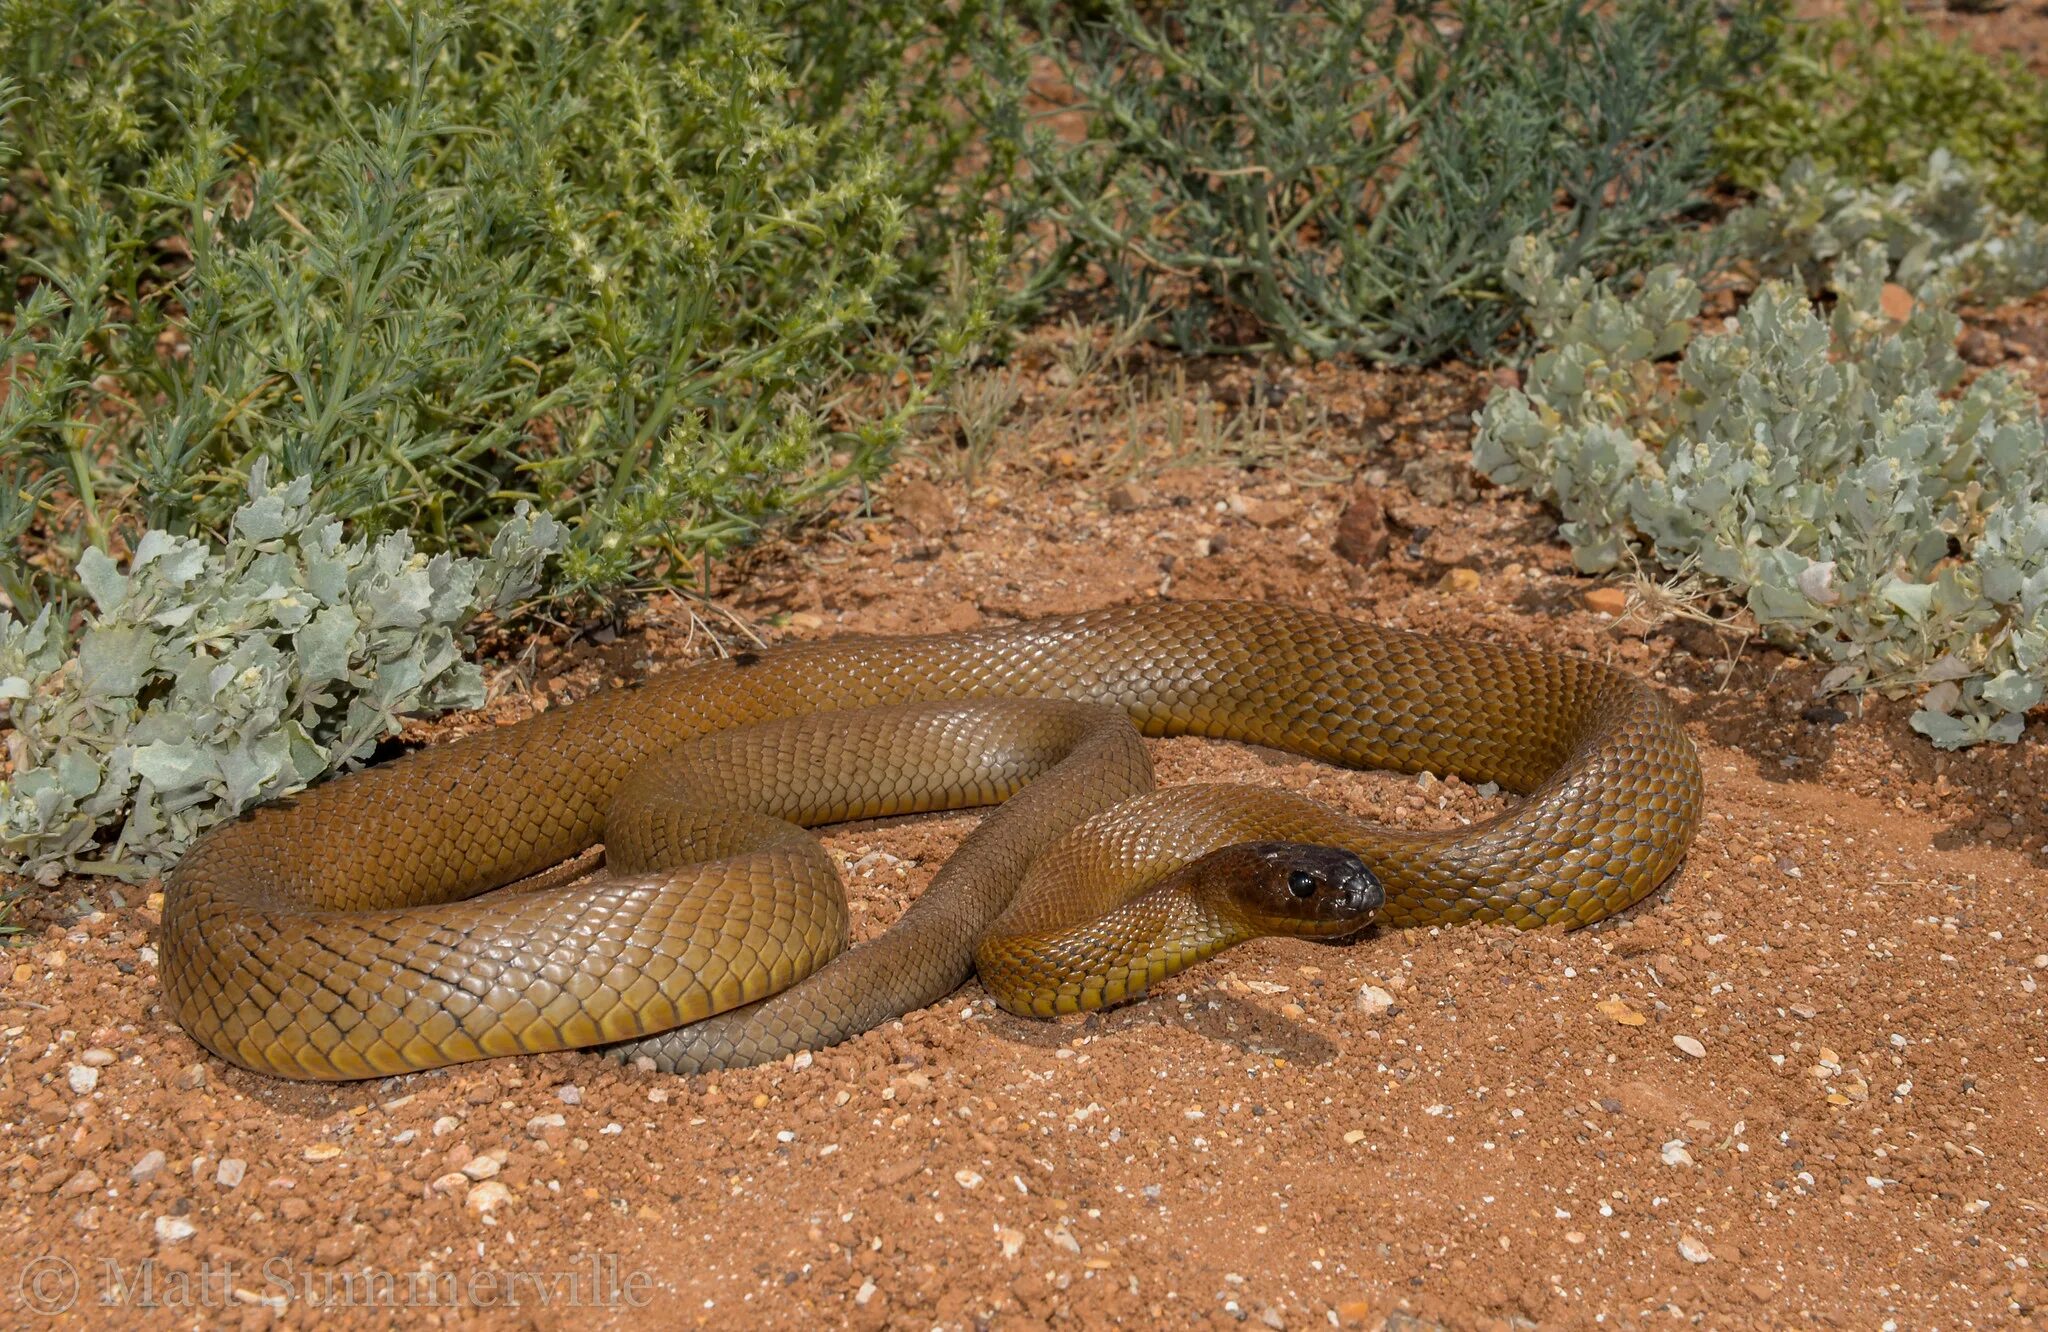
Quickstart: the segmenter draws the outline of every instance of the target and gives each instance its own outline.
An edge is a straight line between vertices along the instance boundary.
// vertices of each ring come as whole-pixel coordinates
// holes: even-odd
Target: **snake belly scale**
[[[167,880],[160,969],[172,1014],[204,1047],[245,1068],[295,1078],[378,1076],[495,1055],[599,1045],[679,1071],[754,1063],[835,1042],[946,995],[976,966],[1005,1008],[1044,1014],[1114,1002],[1248,930],[1243,911],[1200,911],[1175,898],[1190,861],[1233,844],[1277,838],[1346,849],[1378,879],[1389,923],[1587,924],[1637,902],[1678,867],[1700,818],[1704,787],[1695,750],[1665,699],[1625,672],[1580,658],[1409,634],[1281,605],[1229,602],[1132,606],[948,635],[803,643],[699,665],[335,780],[211,830]],[[1496,819],[1441,833],[1391,829],[1235,787],[1154,792],[1140,734],[1246,741],[1345,766],[1454,774],[1526,797]],[[890,933],[845,952],[846,911],[830,859],[798,825],[1001,802]],[[589,883],[534,889],[521,882],[604,841],[608,866]],[[1165,945],[1127,936],[1146,920],[1182,931]]]

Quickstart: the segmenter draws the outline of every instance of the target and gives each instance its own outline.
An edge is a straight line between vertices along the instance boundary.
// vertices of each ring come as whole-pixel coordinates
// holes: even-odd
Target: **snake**
[[[1700,760],[1672,704],[1655,688],[1614,664],[1500,643],[1435,637],[1266,601],[1148,602],[947,633],[806,640],[703,661],[339,776],[208,829],[165,879],[158,968],[170,1015],[202,1046],[239,1067],[280,1077],[335,1080],[391,1075],[493,1057],[601,1047],[611,1056],[682,1074],[757,1064],[832,1045],[945,998],[975,975],[1004,1010],[1043,1017],[1116,1005],[1248,938],[1274,933],[1336,938],[1386,927],[1497,922],[1525,929],[1590,925],[1641,900],[1679,868],[1702,815]],[[1499,813],[1454,829],[1378,826],[1281,789],[1211,784],[1157,789],[1145,739],[1173,735],[1243,742],[1350,768],[1454,776],[1508,793]],[[888,931],[854,947],[837,863],[809,829],[853,820],[987,806],[992,808]]]

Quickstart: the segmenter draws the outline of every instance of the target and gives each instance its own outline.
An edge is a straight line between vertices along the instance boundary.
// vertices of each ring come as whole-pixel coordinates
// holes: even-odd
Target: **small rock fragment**
[[[130,1168],[130,1182],[140,1183],[156,1175],[166,1163],[167,1158],[163,1150],[151,1149]]]
[[[74,1197],[93,1192],[101,1186],[102,1181],[100,1176],[89,1169],[82,1169],[70,1176],[57,1191],[58,1197]]]
[[[1362,483],[1354,488],[1337,522],[1334,550],[1341,558],[1354,565],[1367,568],[1377,563],[1386,555],[1391,540],[1382,503],[1376,491]]]
[[[972,1170],[963,1168],[955,1172],[954,1177],[962,1189],[971,1190],[977,1188],[983,1181],[983,1177],[978,1173]]]
[[[1358,1008],[1370,1015],[1380,1015],[1390,1010],[1395,1004],[1394,996],[1387,990],[1377,985],[1367,984],[1359,991]]]
[[[1113,513],[1129,513],[1144,508],[1151,502],[1152,496],[1145,487],[1134,481],[1125,481],[1111,488],[1106,497],[1107,508]]]
[[[1641,1026],[1647,1022],[1646,1016],[1635,1010],[1623,1000],[1617,997],[1612,997],[1596,1005],[1596,1010],[1617,1023],[1627,1026]]]
[[[1677,1248],[1681,1257],[1690,1263],[1699,1264],[1711,1261],[1714,1256],[1707,1246],[1691,1236],[1685,1236],[1678,1241]]]
[[[1461,595],[1477,592],[1482,585],[1482,579],[1478,571],[1464,566],[1456,566],[1447,571],[1438,584],[1441,590]]]
[[[82,1052],[79,1059],[80,1063],[89,1067],[100,1068],[113,1064],[116,1059],[115,1053],[102,1047],[93,1047]]]
[[[73,1093],[82,1096],[90,1093],[96,1088],[100,1075],[98,1068],[80,1064],[73,1064],[67,1074],[67,1083]]]
[[[1242,513],[1249,522],[1262,529],[1272,529],[1282,527],[1294,520],[1295,512],[1292,506],[1266,499],[1253,499],[1245,502]]]
[[[511,1191],[505,1184],[496,1180],[487,1180],[470,1189],[465,1199],[465,1207],[473,1214],[483,1216],[512,1201]]]
[[[877,1293],[877,1288],[872,1279],[864,1278],[854,1297],[856,1305],[863,1307],[867,1306]]]
[[[322,1143],[309,1146],[302,1151],[303,1160],[316,1163],[331,1160],[341,1155],[342,1149],[339,1145],[331,1143]]]
[[[354,1253],[355,1241],[351,1234],[337,1234],[323,1238],[316,1243],[314,1251],[314,1258],[317,1263],[328,1266],[336,1265],[346,1260]]]
[[[1582,598],[1588,609],[1601,614],[1619,617],[1628,607],[1628,594],[1623,588],[1609,586],[1600,586],[1588,590]]]
[[[182,1218],[171,1216],[159,1216],[154,1223],[155,1237],[160,1244],[169,1244],[178,1243],[190,1238],[197,1232],[195,1226]]]
[[[239,1186],[246,1176],[247,1162],[238,1158],[224,1158],[219,1164],[216,1170],[216,1184],[225,1189],[233,1189]]]
[[[1704,1058],[1706,1051],[1702,1042],[1695,1038],[1687,1035],[1677,1035],[1672,1038],[1674,1046],[1683,1053],[1696,1059]]]
[[[1691,1166],[1695,1164],[1683,1141],[1675,1139],[1664,1143],[1659,1154],[1664,1164],[1675,1167],[1684,1166]]]
[[[208,1084],[208,1074],[206,1066],[202,1063],[193,1063],[180,1071],[173,1079],[173,1085],[176,1089],[189,1091],[202,1089]]]
[[[556,1094],[558,1099],[564,1104],[573,1106],[582,1104],[583,1094],[581,1088],[573,1083],[559,1087]]]

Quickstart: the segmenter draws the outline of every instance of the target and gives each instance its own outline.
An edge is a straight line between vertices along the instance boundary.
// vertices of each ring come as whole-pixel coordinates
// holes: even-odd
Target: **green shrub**
[[[1803,157],[1850,182],[1888,183],[1913,177],[1936,149],[1946,149],[1961,163],[1986,169],[1990,198],[2003,208],[2048,220],[2048,83],[2013,56],[1995,60],[1971,50],[1966,43],[1934,32],[1896,0],[1861,0],[1845,17],[1824,23],[1782,23],[1782,38],[1764,69],[1727,91],[1716,136],[1717,158],[1728,175],[1742,187],[1761,190]]]
[[[1766,186],[1757,202],[1732,214],[1722,230],[1727,251],[1755,260],[1766,275],[1798,275],[1814,293],[1832,288],[1835,266],[1873,239],[1884,246],[1893,280],[1924,298],[1940,300],[1956,297],[1994,305],[2048,289],[2048,228],[2028,217],[2004,212],[1986,198],[1987,173],[1955,162],[1945,150],[1937,150],[1920,173],[1889,186],[1854,185],[1825,174],[1804,158],[1792,165],[1782,180]]]
[[[1376,0],[1316,0],[1282,9],[1252,0],[1198,0],[1170,7],[1102,0],[1092,21],[1044,3],[1030,11],[1090,130],[1084,142],[1020,130],[1032,171],[1028,199],[1057,238],[1041,282],[1091,264],[1102,271],[1122,321],[1159,305],[1161,338],[1191,351],[1276,344],[1318,357],[1351,351],[1387,359],[1428,359],[1455,352],[1486,358],[1520,312],[1501,274],[1511,241],[1527,232],[1548,236],[1574,264],[1626,267],[1665,252],[1677,221],[1710,184],[1711,113],[1722,82],[1759,59],[1757,8],[1744,4],[1724,41],[1705,2],[1468,0],[1383,5]]]
[[[977,8],[886,4],[876,22],[827,4],[690,0],[648,11],[620,0],[520,0],[474,9],[445,0],[398,7],[347,0],[203,0],[147,5],[48,0],[0,7],[7,224],[6,399],[0,406],[0,537],[37,555],[6,570],[3,589],[23,614],[67,588],[82,553],[132,543],[143,529],[222,534],[257,459],[313,481],[320,504],[368,531],[412,530],[427,548],[481,549],[522,500],[565,521],[558,590],[603,594],[664,577],[883,467],[919,397],[856,413],[840,404],[850,375],[891,369],[921,336],[954,356],[987,313],[978,289],[953,295],[962,317],[936,335],[925,317],[945,253],[971,240],[972,202],[945,194],[965,133],[941,116],[950,85],[904,60],[913,43],[959,43]]]
[[[1583,276],[1562,277],[1554,253],[1537,241],[1518,246],[1511,275],[1547,348],[1535,358],[1523,390],[1495,394],[1483,414],[1474,460],[1493,479],[1554,504],[1581,569],[1611,569],[1629,547],[1665,570],[1694,569],[1743,598],[1765,631],[1832,664],[1824,689],[1924,690],[1912,724],[1944,748],[2015,737],[2048,679],[2048,445],[2034,395],[2003,374],[1984,374],[1958,395],[1957,318],[1937,302],[1920,302],[1902,327],[1885,319],[1879,300],[1890,257],[1875,238],[1838,262],[1833,315],[1824,317],[1795,283],[1766,281],[1724,333],[1692,336],[1701,293],[1672,267],[1658,269],[1631,299]],[[1654,363],[1682,352],[1673,378]]]
[[[485,699],[481,671],[465,658],[465,625],[481,610],[504,611],[529,592],[562,534],[552,519],[520,505],[499,529],[486,559],[426,556],[403,534],[350,542],[341,523],[310,508],[310,477],[273,489],[259,457],[224,547],[154,529],[140,537],[125,574],[97,548],[86,551],[77,572],[97,611],[75,643],[48,608],[29,623],[0,615],[0,703],[9,709],[11,777],[0,789],[0,865],[51,879],[62,870],[140,877],[163,870],[205,828],[362,760],[410,714],[480,706]]]

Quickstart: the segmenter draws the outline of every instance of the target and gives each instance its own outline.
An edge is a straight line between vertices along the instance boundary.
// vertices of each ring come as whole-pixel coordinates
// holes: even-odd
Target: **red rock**
[[[1391,542],[1383,505],[1374,489],[1362,484],[1355,487],[1338,521],[1333,550],[1342,558],[1359,567],[1369,567],[1384,558]]]

